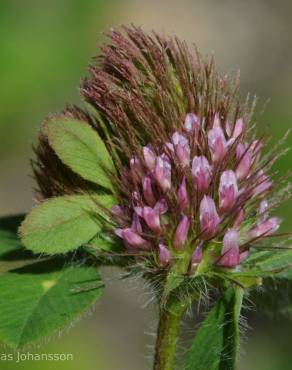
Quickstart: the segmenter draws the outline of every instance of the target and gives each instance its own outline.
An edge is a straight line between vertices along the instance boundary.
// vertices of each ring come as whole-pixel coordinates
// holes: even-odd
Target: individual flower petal
[[[221,127],[215,127],[208,132],[208,143],[212,156],[213,161],[217,163],[221,161],[224,157],[226,153],[227,149],[227,142],[225,138],[224,133]]]
[[[176,155],[179,161],[183,167],[188,166],[190,161],[190,149],[188,139],[179,133],[175,132],[172,137],[172,141],[175,149]]]
[[[167,247],[161,243],[159,245],[159,260],[161,265],[165,267],[166,266],[169,264],[171,257],[170,253]]]
[[[239,241],[239,237],[237,232],[235,229],[231,229],[226,232],[226,233],[223,240],[223,246],[220,259],[217,263],[217,265],[227,267],[233,267],[237,266],[240,262]]]
[[[253,238],[257,238],[263,236],[267,236],[271,235],[280,228],[280,219],[276,217],[273,217],[269,219],[261,222],[254,228],[249,232],[249,236]]]
[[[154,206],[156,202],[155,196],[154,196],[152,188],[152,182],[150,177],[149,176],[145,176],[142,180],[143,194],[146,201],[150,206]]]
[[[240,180],[245,179],[249,174],[253,161],[251,151],[247,150],[247,146],[245,144],[239,143],[236,149],[236,153],[237,159],[239,162],[236,171],[237,178]]]
[[[189,205],[189,198],[186,186],[186,179],[184,176],[182,182],[178,191],[178,196],[177,194],[178,199],[178,203],[180,207],[181,211],[182,210],[188,209]]]
[[[230,170],[223,172],[220,179],[219,191],[220,203],[220,209],[222,212],[226,212],[232,208],[238,195],[238,189],[236,176],[234,172]]]
[[[199,130],[200,128],[200,120],[198,116],[194,113],[188,113],[185,118],[184,127],[187,132],[194,132]]]
[[[197,156],[193,158],[192,167],[192,174],[195,186],[199,191],[204,192],[208,189],[211,180],[212,174],[212,168],[209,163],[206,157],[204,156]]]
[[[171,164],[169,158],[165,155],[164,154],[158,157],[157,157],[155,169],[155,178],[162,190],[165,191],[169,190],[171,187]]]
[[[210,239],[211,238],[216,234],[220,220],[220,219],[217,212],[214,200],[210,197],[208,196],[204,196],[200,204],[200,221],[202,236],[202,238],[206,239]]]
[[[144,147],[143,148],[143,154],[146,166],[150,171],[153,171],[155,168],[156,160],[156,156],[152,150],[148,147],[146,146]]]
[[[177,227],[174,238],[174,247],[179,250],[183,249],[184,246],[186,241],[190,224],[189,218],[187,216],[183,216]]]

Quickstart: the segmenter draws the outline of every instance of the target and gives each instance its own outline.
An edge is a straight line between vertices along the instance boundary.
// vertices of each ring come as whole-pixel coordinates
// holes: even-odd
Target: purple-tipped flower
[[[182,181],[181,185],[178,191],[177,198],[178,196],[178,203],[180,207],[181,210],[185,210],[189,208],[189,198],[186,186],[186,178],[184,177]]]
[[[169,264],[171,257],[170,253],[168,249],[164,244],[160,243],[159,246],[159,259],[161,266],[165,267],[166,266]]]
[[[233,267],[237,266],[240,262],[239,241],[238,233],[235,229],[231,229],[226,232],[226,233],[223,239],[223,247],[221,252],[221,256],[218,262],[217,261],[217,265],[225,267]]]
[[[164,192],[170,189],[171,187],[171,163],[168,157],[164,154],[158,157],[157,157],[155,169],[155,177],[157,182],[160,187]]]
[[[248,150],[246,145],[242,143],[238,144],[238,145],[236,149],[237,160],[239,161],[236,171],[237,178],[240,180],[247,178],[250,172],[253,161],[252,153]]]
[[[243,118],[240,118],[236,120],[233,133],[232,136],[235,140],[236,139],[243,133],[244,127],[244,122]]]
[[[220,209],[222,212],[226,212],[230,210],[231,210],[235,203],[236,199],[238,195],[238,189],[236,176],[234,172],[230,170],[223,172],[220,179],[219,191],[220,203]]]
[[[209,187],[212,175],[212,168],[209,163],[206,157],[204,156],[197,156],[193,158],[192,167],[192,175],[194,180],[194,184],[197,189],[201,192],[205,192],[208,188]]]
[[[191,260],[191,264],[194,265],[195,265],[201,262],[203,255],[202,247],[202,243],[200,243],[192,254]]]
[[[198,132],[200,128],[200,124],[201,125],[199,117],[194,113],[188,113],[186,116],[184,124],[184,127],[186,131],[191,133]]]
[[[187,239],[190,223],[189,219],[187,216],[183,216],[177,227],[174,238],[174,242],[173,243],[175,248],[179,250],[182,250],[184,247],[185,243]]]
[[[156,201],[155,197],[153,193],[152,186],[152,182],[150,177],[149,176],[145,176],[142,180],[143,194],[146,201],[148,205],[153,206],[155,205]]]
[[[215,203],[213,199],[212,198],[208,196],[204,196],[201,202],[200,207],[200,221],[202,236],[200,236],[204,239],[209,239],[213,237],[216,233],[217,232],[220,221],[220,219],[217,212]]]
[[[177,157],[179,161],[183,167],[188,166],[190,161],[190,149],[188,139],[184,136],[180,134],[177,132],[175,132],[172,137],[172,140]]]
[[[116,229],[116,235],[117,235],[123,239],[126,240],[124,241],[130,245],[130,246],[144,249],[148,249],[149,247],[149,243],[144,239],[136,232],[129,228],[127,228],[123,230]]]
[[[150,207],[147,207],[147,206],[143,208],[143,217],[146,223],[150,229],[156,233],[160,233],[161,229],[160,218],[159,212],[156,210]]]
[[[259,223],[256,227],[251,230],[250,231],[249,235],[253,238],[257,238],[263,236],[267,236],[271,235],[276,231],[277,231],[280,225],[280,219],[276,217],[272,217],[272,218],[263,221]]]
[[[227,142],[225,138],[224,133],[221,127],[216,127],[212,129],[211,129],[208,134],[208,142],[209,146],[212,156],[213,161],[216,163],[222,161],[225,156],[227,149]]]

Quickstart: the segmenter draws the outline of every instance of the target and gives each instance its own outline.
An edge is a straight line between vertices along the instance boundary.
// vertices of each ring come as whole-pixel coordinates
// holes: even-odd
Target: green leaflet
[[[13,347],[18,348],[61,329],[82,314],[100,295],[102,290],[100,276],[95,268],[84,266],[65,265],[65,259],[58,257],[42,260],[22,247],[17,234],[17,229],[24,216],[20,215],[0,219],[0,342]]]
[[[64,253],[77,248],[91,240],[101,229],[106,218],[106,214],[102,210],[97,204],[97,202],[106,208],[110,208],[114,201],[112,197],[108,195],[74,195],[52,198],[42,203],[32,210],[20,227],[20,232],[23,244],[33,252],[51,254]]]
[[[51,120],[48,124],[48,137],[50,145],[54,150],[60,159],[76,173],[85,179],[93,182],[106,188],[111,189],[112,185],[108,174],[113,171],[114,167],[112,160],[107,150],[105,145],[95,130],[90,127],[88,123],[64,117],[59,117]]]
[[[239,287],[235,287],[227,290],[223,296],[212,308],[199,328],[195,337],[188,355],[185,370],[231,370],[235,369],[236,361],[239,348],[239,318],[242,304],[243,294],[243,290]]]
[[[31,342],[39,339],[61,329],[75,319],[93,304],[96,299],[100,296],[102,290],[100,277],[96,269],[89,267],[75,267],[73,266],[63,267],[63,263],[55,259],[51,259],[53,260],[36,263],[1,275],[0,282],[0,341],[15,348],[19,348]]]

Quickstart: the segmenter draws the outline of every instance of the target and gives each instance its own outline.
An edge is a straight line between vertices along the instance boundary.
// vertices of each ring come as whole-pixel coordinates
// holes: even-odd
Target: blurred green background
[[[134,0],[0,0],[0,138],[0,169],[1,173],[0,192],[1,215],[27,211],[33,203],[32,181],[29,161],[32,156],[31,144],[36,140],[39,124],[48,113],[59,111],[66,103],[79,101],[78,85],[81,77],[86,74],[86,67],[91,57],[97,53],[97,44],[102,38],[102,32],[110,27],[132,22],[145,28],[174,33],[190,42],[195,42],[203,54],[215,53],[218,66],[222,71],[233,72],[240,67],[243,92],[255,93],[260,97],[258,106],[259,110],[269,101],[264,113],[259,117],[259,131],[268,131],[276,142],[292,124],[292,5],[291,1],[257,0],[250,1],[228,0],[150,0],[146,1]],[[112,273],[104,272],[108,289],[92,314],[63,333],[61,337],[50,338],[41,347],[31,347],[30,351],[43,352],[72,353],[75,361],[67,362],[17,363],[1,362],[0,369],[34,369],[74,370],[83,367],[89,370],[145,370],[151,368],[151,349],[155,324],[155,308],[150,305],[145,310],[142,305],[150,299],[140,282],[132,282],[129,290],[128,284],[118,281],[119,271]],[[250,339],[244,341],[241,370],[290,370],[292,366],[292,326],[283,320],[275,322],[251,314],[250,328],[246,335]],[[292,205],[291,201],[279,210],[284,219],[282,230],[291,230]],[[288,154],[276,167],[282,173],[291,168],[292,153]],[[1,352],[9,352],[9,349],[1,348]],[[292,145],[291,135],[288,144]]]

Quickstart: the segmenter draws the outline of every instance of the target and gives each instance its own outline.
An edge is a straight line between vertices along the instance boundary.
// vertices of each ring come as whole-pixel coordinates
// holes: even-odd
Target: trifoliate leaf
[[[194,341],[188,354],[185,370],[212,370],[235,369],[236,359],[239,347],[239,328],[238,323],[242,304],[243,292],[242,288],[236,287],[235,289],[229,288],[224,295],[215,305],[210,311],[198,330],[195,337]]]
[[[48,261],[35,263],[31,265],[1,275],[0,284],[0,342],[4,343],[15,348],[22,347],[28,343],[35,341],[56,331],[61,329],[82,314],[85,310],[89,308],[100,295],[102,290],[102,285],[99,274],[95,268],[84,266],[83,267],[71,266],[64,267],[62,262],[55,258]]]
[[[108,195],[73,195],[49,199],[33,209],[22,224],[20,230],[21,238],[24,245],[33,252],[50,254],[63,253],[76,249],[93,238],[101,229],[106,215],[97,204],[97,202],[106,208],[110,208],[113,202],[113,198]]]
[[[109,176],[109,172],[113,171],[114,165],[104,143],[97,133],[97,132],[86,123],[75,119],[71,119],[64,117],[61,117],[50,120],[47,127],[49,143],[60,159],[75,172],[83,178],[93,182],[111,190],[112,186]]]

